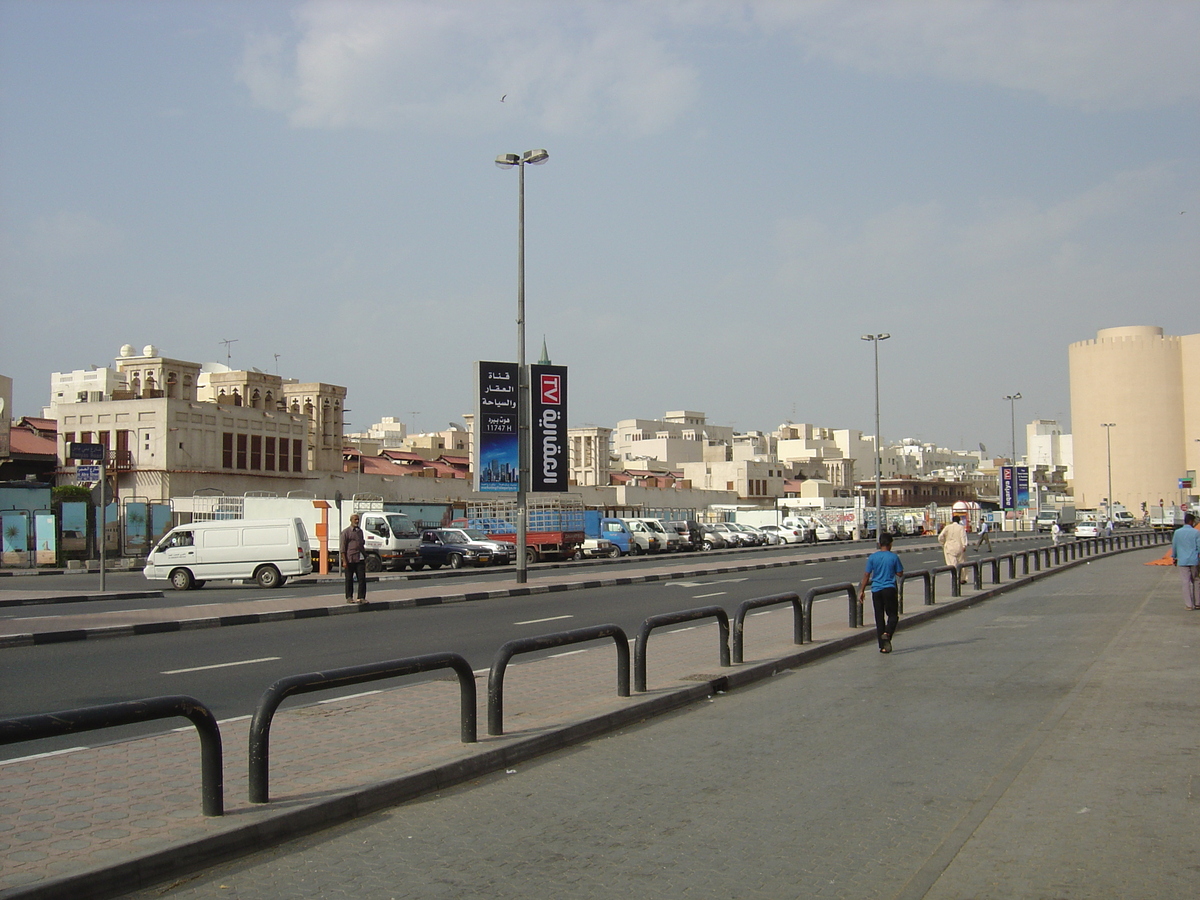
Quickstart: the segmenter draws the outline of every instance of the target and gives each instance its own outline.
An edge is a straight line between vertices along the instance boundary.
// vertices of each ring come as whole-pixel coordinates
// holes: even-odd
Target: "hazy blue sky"
[[[1009,393],[1019,390],[1018,423],[1040,416],[1069,422],[1066,346],[1111,325],[1156,324],[1175,334],[1200,331],[1200,2],[715,2],[159,2],[0,0],[0,371],[15,378],[15,414],[37,414],[48,400],[50,372],[110,364],[124,342],[196,361],[222,360],[232,338],[232,364],[348,386],[351,430],[393,414],[422,431],[439,429],[473,408],[473,360],[515,358],[517,173],[494,168],[496,154],[546,147],[550,162],[526,172],[529,358],[547,341],[553,362],[571,367],[571,425],[603,424],[680,409],[704,410],[716,424],[770,431],[786,420],[873,431],[872,355],[860,334],[881,331],[883,434],[1002,452],[1009,446]]]

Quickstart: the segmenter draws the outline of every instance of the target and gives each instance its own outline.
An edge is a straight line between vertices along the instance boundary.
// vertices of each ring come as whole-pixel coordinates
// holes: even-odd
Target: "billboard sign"
[[[533,365],[530,369],[532,400],[532,465],[532,490],[536,492],[562,492],[569,488],[569,466],[567,432],[567,368],[563,366]]]
[[[1029,507],[1029,469],[1025,466],[1002,466],[1000,476],[1000,494],[1001,508],[1005,510],[1012,510],[1025,509]]]
[[[478,388],[477,411],[475,422],[475,490],[482,492],[517,492],[519,476],[518,439],[519,406],[518,367],[516,363],[480,361],[476,363]]]

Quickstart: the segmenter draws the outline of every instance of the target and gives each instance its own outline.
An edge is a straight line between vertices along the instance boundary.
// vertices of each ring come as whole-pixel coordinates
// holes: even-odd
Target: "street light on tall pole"
[[[529,382],[525,359],[525,210],[524,171],[527,165],[541,165],[549,159],[546,149],[534,149],[519,155],[514,153],[502,154],[496,158],[495,163],[501,169],[517,168],[519,173],[517,326],[518,404],[518,468],[516,554],[516,579],[518,583],[527,583],[526,539],[527,533],[527,500],[530,472],[530,405]]]
[[[1015,429],[1015,401],[1022,399],[1022,393],[1018,392],[1011,395],[1004,396],[1003,399],[1010,402],[1010,418],[1012,445],[1012,454],[1011,461],[1014,468],[1017,464]]]
[[[1112,488],[1111,442],[1111,428],[1115,427],[1116,423],[1101,423],[1101,427],[1105,428],[1106,432],[1107,472],[1108,493],[1107,502],[1107,516],[1110,521],[1112,518],[1113,501]]]
[[[881,492],[882,442],[880,431],[879,353],[878,348],[880,342],[890,338],[889,333],[863,335],[860,340],[869,341],[873,344],[874,354],[875,417],[875,505],[876,513],[875,517],[876,537],[877,542],[883,533]]]

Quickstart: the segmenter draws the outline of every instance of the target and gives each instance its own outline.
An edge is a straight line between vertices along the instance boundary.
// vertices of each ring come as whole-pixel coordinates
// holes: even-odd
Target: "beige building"
[[[1069,353],[1075,502],[1078,508],[1098,508],[1108,496],[1109,451],[1107,440],[1111,430],[1111,466],[1113,499],[1137,515],[1143,507],[1189,499],[1179,488],[1179,480],[1200,466],[1200,377],[1196,368],[1200,360],[1200,334],[1171,337],[1155,326],[1131,326],[1099,330],[1095,339],[1070,344]]]

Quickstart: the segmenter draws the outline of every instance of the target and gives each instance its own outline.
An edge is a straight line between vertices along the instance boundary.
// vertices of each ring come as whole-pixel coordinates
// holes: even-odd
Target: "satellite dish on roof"
[[[985,445],[981,442],[978,445],[981,452],[985,454],[987,453],[987,450]]]

